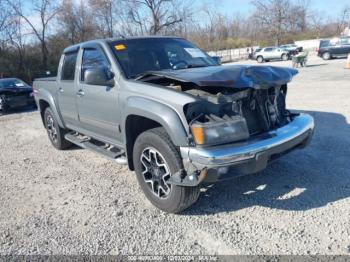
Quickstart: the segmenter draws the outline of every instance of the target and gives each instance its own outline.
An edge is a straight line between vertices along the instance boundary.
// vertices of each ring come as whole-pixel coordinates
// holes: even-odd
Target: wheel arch
[[[128,159],[129,168],[132,170],[134,169],[132,157],[134,144],[137,137],[143,132],[156,127],[162,127],[165,129],[175,146],[187,146],[187,134],[177,113],[169,107],[156,101],[155,101],[146,98],[134,97],[127,99],[127,105],[125,108],[122,129],[127,157]]]
[[[38,107],[43,122],[44,120],[43,116],[46,108],[49,107],[51,108],[59,126],[63,128],[65,127],[56,105],[54,99],[50,93],[48,91],[41,89],[39,94],[37,95]]]

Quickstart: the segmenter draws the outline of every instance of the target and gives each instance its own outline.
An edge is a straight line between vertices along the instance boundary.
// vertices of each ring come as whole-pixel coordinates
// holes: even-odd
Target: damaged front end
[[[284,85],[265,89],[229,90],[221,90],[221,92],[214,94],[196,90],[190,90],[186,92],[198,95],[199,101],[188,105],[184,109],[195,144],[202,146],[207,146],[218,145],[233,142],[243,141],[284,125],[290,120],[291,115],[285,106],[285,100],[288,86]]]
[[[184,106],[184,113],[189,126],[189,146],[180,150],[184,161],[185,170],[172,176],[172,182],[181,185],[194,186],[204,181],[208,180],[207,176],[214,171],[219,172],[218,177],[230,170],[226,167],[249,161],[257,156],[256,149],[253,145],[261,141],[270,141],[274,136],[274,131],[281,130],[292,122],[297,115],[290,113],[286,108],[287,84],[297,72],[293,69],[272,67],[242,66],[222,66],[216,67],[198,68],[187,70],[152,72],[143,76],[139,80],[165,86],[189,94],[196,98],[196,102],[191,103]],[[272,157],[282,153],[290,147],[282,148],[278,141],[279,150],[266,154],[257,166],[256,161],[247,165],[253,167],[244,171],[240,170],[236,173],[254,173],[263,169]],[[227,153],[243,147],[247,150],[237,155]],[[306,122],[308,129],[313,129],[313,121]],[[302,141],[296,145],[290,144],[293,148],[306,141],[304,136]],[[215,159],[223,158],[226,160],[216,163]],[[197,161],[201,157],[206,161]],[[257,151],[265,151],[263,147]],[[218,155],[211,153],[216,151]],[[196,154],[202,154],[198,158]]]

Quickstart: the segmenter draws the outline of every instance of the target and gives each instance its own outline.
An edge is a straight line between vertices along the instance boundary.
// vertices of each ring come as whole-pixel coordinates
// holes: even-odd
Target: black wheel
[[[70,147],[71,143],[64,138],[64,136],[67,132],[67,131],[59,126],[50,107],[45,108],[44,117],[44,121],[45,125],[48,135],[50,141],[54,147],[60,150],[62,150]]]
[[[281,58],[283,61],[287,61],[289,58],[290,57],[286,54],[283,54]]]
[[[162,210],[171,213],[177,213],[182,211],[190,206],[197,201],[200,192],[199,187],[184,187],[170,184],[168,181],[171,175],[183,169],[182,160],[179,153],[164,128],[154,128],[139,135],[135,142],[133,153],[133,159],[135,170],[139,184],[144,193],[153,205]]]
[[[262,63],[264,60],[262,56],[258,56],[260,57],[257,57],[257,61],[258,63]]]
[[[322,54],[322,58],[325,60],[327,60],[331,59],[331,54],[328,52],[326,52]]]
[[[2,113],[6,113],[8,111],[8,107],[6,99],[6,96],[4,95],[0,95],[0,112]]]

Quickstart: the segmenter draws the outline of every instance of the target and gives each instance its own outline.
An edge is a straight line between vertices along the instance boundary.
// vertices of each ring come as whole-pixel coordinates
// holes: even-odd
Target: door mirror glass
[[[91,85],[110,86],[110,87],[114,86],[114,75],[109,69],[105,68],[89,68],[84,71],[84,80],[85,84]]]

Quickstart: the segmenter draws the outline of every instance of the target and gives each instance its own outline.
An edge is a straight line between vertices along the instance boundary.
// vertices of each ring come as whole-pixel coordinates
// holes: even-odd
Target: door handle
[[[59,87],[59,92],[62,93],[64,92],[64,89],[61,87]]]
[[[77,94],[80,98],[81,97],[85,95],[84,91],[81,89],[77,92]]]

